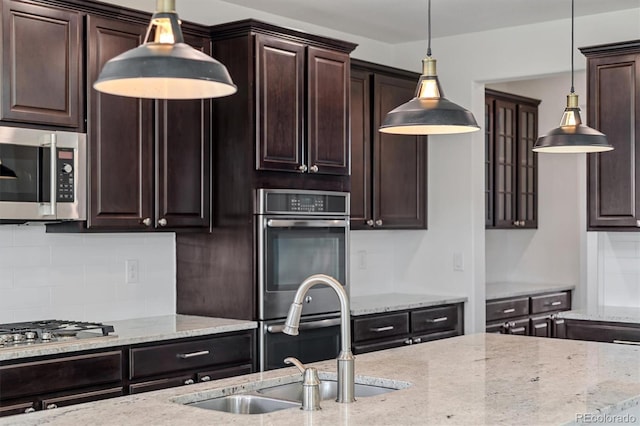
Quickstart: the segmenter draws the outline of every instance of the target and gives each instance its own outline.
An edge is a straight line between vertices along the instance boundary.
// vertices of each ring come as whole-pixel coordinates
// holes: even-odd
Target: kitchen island
[[[300,380],[300,374],[293,368],[264,372],[193,385],[189,389],[175,388],[0,419],[0,425],[150,425],[210,424],[263,425],[401,425],[449,424],[556,425],[574,422],[582,415],[590,413],[612,415],[640,404],[640,348],[591,342],[490,334],[474,334],[361,355],[356,358],[356,382],[386,384],[402,389],[381,395],[361,398],[353,404],[339,404],[333,401],[322,401],[322,411],[306,412],[293,408],[260,415],[237,415],[187,406],[182,404],[254,389],[257,382],[272,385]],[[335,361],[324,361],[315,364],[324,379],[336,371]]]

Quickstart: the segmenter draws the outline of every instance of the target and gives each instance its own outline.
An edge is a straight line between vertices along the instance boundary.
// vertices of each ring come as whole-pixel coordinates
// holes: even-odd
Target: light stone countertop
[[[46,425],[125,425],[129,426],[222,425],[311,425],[315,426],[356,425],[555,425],[572,423],[582,414],[615,415],[626,409],[637,407],[640,402],[640,347],[581,341],[492,334],[472,334],[356,356],[356,381],[372,384],[374,378],[387,379],[397,386],[406,388],[381,395],[361,398],[353,404],[339,404],[332,400],[321,401],[321,411],[307,412],[294,408],[258,415],[237,415],[180,405],[222,395],[255,389],[259,381],[272,385],[301,379],[295,367],[181,387],[4,418],[0,418],[0,425],[25,426]],[[325,378],[327,373],[335,373],[335,360],[314,363]]]
[[[391,293],[387,294],[360,296],[355,296],[350,299],[351,311],[351,315],[355,316],[411,309],[455,303],[465,302],[469,299],[467,297],[455,296],[420,294]]]
[[[566,311],[559,314],[563,318],[580,320],[603,321],[613,322],[632,323],[640,324],[640,308],[612,306],[600,306],[595,308]]]
[[[575,289],[575,285],[555,283],[539,283],[517,282],[496,282],[492,283],[487,283],[485,293],[486,300],[491,300],[529,295],[563,291]]]
[[[158,341],[189,337],[209,335],[257,328],[257,322],[240,320],[183,315],[165,315],[167,316],[150,317],[108,322],[106,323],[114,326],[114,333],[106,337],[74,339],[64,341],[47,343],[30,346],[21,345],[13,347],[0,347],[0,361],[71,352]]]

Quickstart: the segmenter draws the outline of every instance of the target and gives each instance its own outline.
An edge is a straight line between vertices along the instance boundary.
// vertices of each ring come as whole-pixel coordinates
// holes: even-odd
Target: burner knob
[[[16,333],[12,335],[14,343],[15,342],[19,342],[23,340],[25,336],[19,333]]]
[[[28,331],[24,333],[27,340],[34,340],[36,337],[36,333],[32,331]]]
[[[42,332],[41,338],[43,341],[50,340],[51,340],[53,336],[51,332]]]

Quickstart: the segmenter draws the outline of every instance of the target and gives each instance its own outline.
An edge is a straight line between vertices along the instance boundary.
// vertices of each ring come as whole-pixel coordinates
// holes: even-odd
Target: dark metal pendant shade
[[[17,176],[15,172],[10,168],[2,164],[1,160],[0,162],[0,179],[17,179]]]
[[[175,0],[158,0],[157,5],[158,11],[153,15],[143,44],[113,58],[106,63],[93,86],[96,90],[113,95],[155,99],[193,99],[223,97],[235,93],[237,89],[224,65],[210,56],[185,44],[177,14],[175,12]],[[150,35],[154,35],[154,41],[149,41]]]

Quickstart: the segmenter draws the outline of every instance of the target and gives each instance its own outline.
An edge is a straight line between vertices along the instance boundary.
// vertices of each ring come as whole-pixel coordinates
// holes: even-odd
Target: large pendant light
[[[567,97],[567,106],[562,117],[559,127],[552,129],[548,134],[538,138],[533,148],[534,152],[561,153],[580,153],[585,152],[589,153],[610,151],[614,149],[608,142],[606,135],[594,129],[582,124],[578,100],[578,96],[575,92],[574,85],[574,61],[573,57],[574,49],[574,0],[572,0],[571,5],[571,86],[570,93]]]
[[[480,129],[472,113],[445,98],[436,73],[436,60],[431,57],[431,0],[428,0],[428,44],[427,57],[423,59],[423,72],[420,78],[414,98],[408,102],[401,105],[388,113],[379,131],[385,133],[417,135],[466,133],[476,131]]]
[[[234,94],[237,90],[225,66],[218,61],[186,44],[184,40],[175,6],[175,0],[157,0],[157,7],[149,25],[143,44],[113,58],[106,63],[93,87],[98,91],[114,95],[156,99],[192,99],[220,97]],[[149,41],[152,34],[154,39]]]
[[[17,176],[15,172],[10,168],[2,164],[2,162],[0,159],[0,179],[17,179]]]

